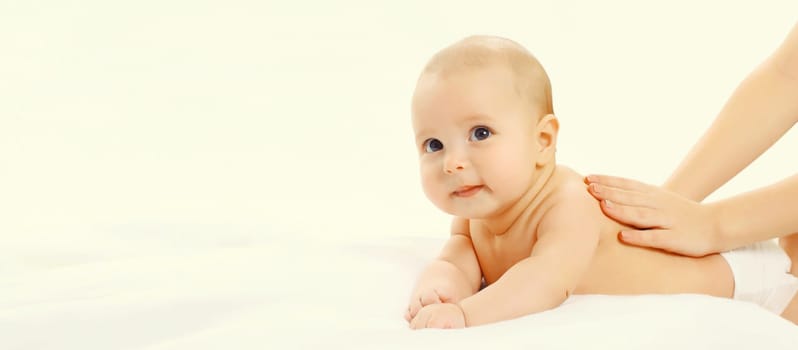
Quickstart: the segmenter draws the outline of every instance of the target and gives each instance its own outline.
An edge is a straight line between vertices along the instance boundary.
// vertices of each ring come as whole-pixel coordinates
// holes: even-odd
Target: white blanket
[[[4,261],[0,285],[0,349],[285,349],[296,348],[433,349],[446,348],[471,349],[492,348],[498,343],[502,349],[698,349],[741,348],[798,349],[798,327],[752,304],[697,295],[616,297],[602,296],[576,296],[555,310],[491,325],[460,330],[408,330],[402,315],[412,283],[426,262],[433,257],[443,240],[413,237],[383,238],[357,242],[313,241],[298,236],[255,243],[242,242],[191,249],[180,249],[126,250],[127,254],[92,254],[91,249],[64,251],[44,249],[41,245],[20,246]],[[119,244],[116,251],[126,251]]]

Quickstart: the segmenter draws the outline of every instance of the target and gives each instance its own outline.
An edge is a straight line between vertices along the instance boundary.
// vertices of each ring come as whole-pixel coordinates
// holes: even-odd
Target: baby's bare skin
[[[728,265],[720,255],[714,254],[699,258],[680,256],[662,251],[625,245],[617,239],[617,234],[624,226],[601,214],[597,223],[601,228],[599,242],[589,268],[573,294],[666,294],[689,293],[704,294],[721,297],[732,297],[734,288],[733,276]],[[491,284],[500,278],[507,269],[530,255],[536,241],[536,227],[545,209],[552,206],[554,195],[544,195],[534,208],[523,214],[505,234],[497,236],[488,234],[477,225],[471,224],[471,237],[486,283]],[[555,191],[567,184],[584,186],[582,176],[572,170],[559,165],[545,188]],[[595,217],[584,213],[574,213],[574,218]],[[602,213],[597,203],[593,210]],[[583,195],[590,197],[586,189]]]
[[[730,268],[722,257],[715,255],[699,258],[682,257],[659,251],[623,245],[616,237],[623,226],[605,216],[578,173],[557,164],[555,155],[560,122],[554,113],[550,83],[544,69],[532,55],[517,43],[501,38],[476,36],[464,39],[440,51],[428,63],[418,80],[412,102],[412,120],[423,190],[428,198],[440,209],[454,216],[450,237],[438,257],[422,273],[411,296],[405,317],[411,328],[453,328],[480,325],[519,317],[557,307],[571,294],[659,294],[692,293],[724,297],[733,297],[734,283]],[[479,289],[482,277],[489,286]]]

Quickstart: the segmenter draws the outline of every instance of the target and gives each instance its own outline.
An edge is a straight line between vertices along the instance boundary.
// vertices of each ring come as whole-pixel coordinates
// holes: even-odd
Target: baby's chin
[[[486,206],[482,205],[479,206],[475,205],[464,207],[466,206],[450,206],[444,207],[436,205],[439,209],[448,214],[454,216],[471,220],[480,220],[489,218],[495,215],[499,211],[494,208],[487,208]]]

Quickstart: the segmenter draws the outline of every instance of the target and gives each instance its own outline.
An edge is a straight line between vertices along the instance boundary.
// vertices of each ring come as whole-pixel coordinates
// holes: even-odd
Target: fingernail
[[[585,178],[590,182],[595,182],[597,180],[595,176],[591,175],[589,175]]]
[[[591,190],[596,193],[600,193],[599,188],[599,186],[597,184],[593,183],[591,185],[590,183]]]

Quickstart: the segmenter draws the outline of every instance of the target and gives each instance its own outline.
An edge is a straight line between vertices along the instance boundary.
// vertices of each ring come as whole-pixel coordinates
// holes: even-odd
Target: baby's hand
[[[441,303],[424,306],[410,322],[410,329],[437,328],[449,329],[452,328],[465,328],[465,316],[463,310],[458,304],[450,303]]]
[[[409,323],[424,306],[442,303],[454,303],[459,302],[452,291],[444,287],[438,286],[440,287],[420,288],[415,291],[411,297],[409,304],[404,316]]]

